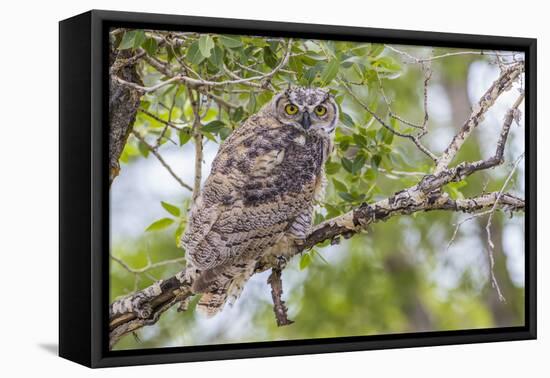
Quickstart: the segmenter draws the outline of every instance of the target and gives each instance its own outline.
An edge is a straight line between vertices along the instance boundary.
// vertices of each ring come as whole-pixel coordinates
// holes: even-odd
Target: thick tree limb
[[[110,176],[110,185],[118,174],[120,170],[119,159],[133,126],[140,103],[141,93],[133,88],[126,86],[120,84],[117,79],[141,84],[142,82],[139,76],[131,56],[130,50],[122,50],[110,49],[110,64],[112,72],[109,91],[109,123],[110,127],[109,148]],[[132,62],[130,65],[128,61]]]
[[[485,194],[478,197],[459,200],[453,200],[444,193],[439,192],[435,193],[423,194],[419,185],[406,190],[401,191],[388,198],[372,204],[364,204],[346,214],[324,222],[314,227],[306,239],[304,244],[295,245],[292,253],[295,255],[322,242],[342,236],[347,237],[366,229],[368,225],[388,219],[393,216],[425,211],[446,210],[469,213],[490,209],[497,203],[496,207],[510,211],[523,211],[525,207],[525,201],[508,193],[501,194],[497,204],[498,192]],[[113,302],[110,307],[110,344],[112,348],[123,335],[134,331],[144,326],[156,323],[162,313],[175,304],[194,295],[191,291],[191,280],[185,276],[185,269],[168,279],[159,281],[145,289]],[[278,267],[268,262],[260,262],[257,268],[257,272]],[[273,295],[276,302],[275,312],[284,305],[284,301],[277,306],[280,296],[277,288]],[[284,321],[283,317],[279,318]]]

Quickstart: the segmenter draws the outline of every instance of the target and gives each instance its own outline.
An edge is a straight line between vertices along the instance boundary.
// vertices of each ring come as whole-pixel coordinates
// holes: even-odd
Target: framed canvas
[[[529,339],[536,338],[536,43],[534,39],[103,11],[95,10],[60,22],[60,356],[91,367],[99,367]]]

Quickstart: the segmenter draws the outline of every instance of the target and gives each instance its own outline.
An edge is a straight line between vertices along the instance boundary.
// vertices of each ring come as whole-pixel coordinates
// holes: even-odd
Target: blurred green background
[[[254,276],[235,305],[210,320],[194,312],[195,297],[186,313],[169,309],[158,322],[122,339],[114,349],[123,349],[282,340],[513,326],[524,325],[524,215],[496,213],[490,229],[495,247],[495,274],[506,301],[499,301],[496,291],[491,287],[486,233],[487,215],[475,218],[456,226],[469,215],[442,211],[395,217],[337,245],[322,245],[292,260],[283,273],[284,296],[294,325],[276,327],[266,272]],[[364,201],[378,200],[414,184],[431,169],[431,161],[409,141],[386,132],[347,92],[347,87],[396,129],[408,133],[412,127],[389,116],[389,108],[405,120],[421,124],[424,117],[424,84],[426,69],[432,72],[427,86],[429,122],[424,142],[436,155],[443,150],[470,113],[472,106],[499,75],[499,58],[493,54],[468,54],[464,50],[410,46],[393,46],[365,43],[293,40],[288,63],[270,80],[271,89],[238,84],[212,88],[211,92],[237,106],[226,110],[201,95],[204,144],[203,180],[220,144],[230,133],[288,83],[328,87],[341,105],[341,122],[335,138],[336,149],[326,167],[329,181],[325,198],[317,208],[316,223],[342,213]],[[121,173],[111,186],[111,270],[110,289],[111,301],[173,274],[185,267],[184,251],[176,247],[176,239],[184,229],[191,193],[181,187],[141,142],[131,135],[121,158]],[[232,79],[228,71],[245,78],[274,70],[287,53],[288,39],[242,36],[228,36],[136,30],[116,30],[111,33],[112,47],[135,54],[141,51],[177,72],[185,66],[198,78],[216,81]],[[194,146],[189,134],[193,116],[185,85],[173,84],[144,95],[134,127],[158,151],[184,182],[193,183]],[[501,189],[514,161],[524,152],[524,128],[522,120],[510,133],[503,166],[473,175],[464,181],[444,187],[453,199]],[[504,115],[517,96],[521,82],[498,100],[463,148],[456,161],[473,160],[492,155]],[[144,85],[151,86],[167,78],[144,59],[137,64]],[[524,164],[521,160],[506,190],[523,197],[525,186]],[[502,65],[523,55],[504,52],[499,55]],[[402,52],[418,58],[445,56],[419,64]],[[167,128],[150,114],[177,126]],[[129,271],[155,265],[140,273]]]

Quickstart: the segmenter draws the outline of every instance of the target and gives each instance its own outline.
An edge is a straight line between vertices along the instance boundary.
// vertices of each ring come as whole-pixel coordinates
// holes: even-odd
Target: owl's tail
[[[194,292],[204,292],[197,305],[197,310],[210,317],[221,311],[226,303],[233,304],[239,297],[246,283],[253,274],[253,265],[252,268],[249,267],[237,269],[234,267],[223,269],[220,267],[205,271],[197,278],[193,285]]]

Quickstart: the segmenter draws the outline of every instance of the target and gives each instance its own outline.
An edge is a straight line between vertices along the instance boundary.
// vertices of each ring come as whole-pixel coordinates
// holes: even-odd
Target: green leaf
[[[300,61],[304,64],[312,67],[318,64],[318,61],[322,59],[323,58],[318,57],[314,57],[309,55],[302,55]],[[312,52],[308,53],[311,54],[311,53]]]
[[[327,219],[329,219],[335,217],[339,215],[344,211],[339,207],[326,203],[324,206],[327,211],[326,218]]]
[[[242,118],[244,114],[244,111],[242,107],[237,107],[239,108],[235,109],[231,115],[231,120],[234,122],[239,122]]]
[[[461,188],[467,185],[468,184],[464,181],[460,181],[456,182],[452,182],[448,184],[444,187],[446,191],[450,196],[453,200],[459,199],[463,199],[464,197],[463,192],[462,194]]]
[[[179,217],[180,215],[180,209],[176,206],[166,202],[162,201],[161,202],[161,206],[169,213],[174,216]]]
[[[164,229],[168,227],[174,223],[174,220],[171,218],[163,218],[154,222],[147,227],[145,231],[148,232],[152,231],[156,231]]]
[[[339,70],[340,64],[339,60],[335,59],[332,59],[325,67],[321,75],[321,85],[325,86],[329,84],[336,76]]]
[[[350,50],[351,53],[356,56],[362,56],[366,54],[367,54],[371,47],[370,44],[360,44],[362,45],[357,45]]]
[[[134,37],[134,43],[133,48],[137,48],[141,46],[146,39],[145,32],[142,30],[137,30]]]
[[[262,107],[265,104],[270,101],[273,96],[273,93],[269,91],[264,91],[258,95],[256,100],[257,104],[258,107]]]
[[[136,30],[133,30],[125,32],[120,43],[118,47],[118,49],[122,50],[132,48],[134,47],[137,32]]]
[[[324,216],[321,214],[317,212],[316,211],[314,218],[313,224],[316,225],[324,221]]]
[[[368,144],[367,138],[364,136],[360,134],[353,134],[353,136],[352,137],[356,145],[361,148],[367,148]]]
[[[182,146],[188,142],[190,140],[191,136],[191,128],[189,127],[185,127],[179,131],[179,145]]]
[[[254,92],[252,90],[249,95],[249,100],[247,106],[247,112],[250,114],[254,113],[256,109],[256,96]]]
[[[219,132],[225,125],[226,124],[222,121],[218,120],[214,120],[205,125],[202,126],[201,131],[202,132],[213,133],[215,134]]]
[[[219,68],[223,68],[223,51],[219,46],[215,46],[213,50],[211,51],[211,55],[209,59],[211,63],[215,66]]]
[[[348,172],[352,173],[352,162],[348,159],[344,157],[342,157],[341,162],[342,160],[342,165]]]
[[[311,85],[316,78],[318,73],[322,70],[322,64],[318,64],[314,66],[306,70],[307,71],[303,74],[302,79],[303,84],[307,85]]]
[[[355,174],[359,172],[364,165],[366,161],[366,159],[365,155],[361,154],[357,156],[356,157],[353,162],[352,165],[351,170],[352,168],[352,173]]]
[[[278,63],[277,59],[274,52],[272,51],[270,47],[267,46],[263,48],[263,56],[265,64],[271,68],[275,68]]]
[[[301,76],[303,71],[303,65],[299,57],[291,57],[290,56],[288,65],[291,70],[297,73],[298,76]]]
[[[204,136],[211,141],[215,143],[217,143],[217,141],[214,135],[208,132],[201,132],[203,136]]]
[[[228,127],[224,127],[219,130],[218,135],[220,136],[221,140],[225,140],[232,132],[232,131],[233,130]]]
[[[244,44],[253,46],[258,47],[263,47],[268,45],[267,41],[263,38],[246,37],[242,37],[241,39]]]
[[[214,42],[211,36],[209,35],[201,35],[198,42],[199,48],[200,51],[203,57],[208,58],[211,56],[211,50],[215,47]]]
[[[380,69],[393,72],[399,71],[401,70],[401,66],[392,57],[388,56],[384,56],[377,59],[373,64],[373,66],[377,68],[377,70],[381,70]]]
[[[189,48],[186,55],[187,60],[193,64],[199,65],[205,58],[202,54],[199,48],[199,44],[196,40]]]
[[[354,200],[354,198],[350,193],[346,192],[338,192],[338,194],[341,198],[347,202],[353,202]]]
[[[390,131],[384,127],[382,127],[382,142],[388,145],[391,145],[393,141],[394,137],[394,133]],[[397,130],[398,124],[397,126],[397,122],[393,117],[390,123],[394,130]]]
[[[153,55],[156,53],[158,46],[158,45],[157,41],[153,38],[148,38],[143,42],[142,47],[149,55]]]
[[[372,163],[372,167],[377,170],[378,170],[378,168],[382,159],[383,158],[379,155],[374,155],[376,156],[373,156],[371,161]]]
[[[143,142],[139,141],[138,145],[138,149],[141,155],[146,158],[148,157],[149,153],[150,152],[148,147]]]
[[[220,37],[219,35],[219,40],[225,47],[230,48],[235,48],[243,46],[243,44],[240,38],[240,37],[235,36],[231,36],[221,35]]]
[[[178,245],[181,239],[181,237],[184,232],[186,228],[187,222],[184,220],[182,220],[178,225],[175,232],[175,237],[176,245]]]
[[[376,57],[378,56],[384,51],[385,47],[383,44],[372,44],[371,49],[368,55],[372,57]]]
[[[347,192],[348,190],[347,186],[345,184],[338,180],[333,178],[333,184],[335,188],[338,192]]]
[[[374,169],[367,169],[363,177],[368,181],[373,181],[377,178],[378,174],[377,168],[375,166]]]
[[[344,112],[341,112],[340,115],[340,121],[346,126],[351,127],[349,128],[354,128],[355,124],[355,123],[352,117],[348,114]]]
[[[311,263],[311,256],[307,253],[305,253],[301,256],[299,266],[300,270],[303,270],[307,268]]]
[[[325,170],[326,174],[331,175],[335,174],[336,173],[340,170],[341,165],[339,163],[330,161],[325,164]]]

